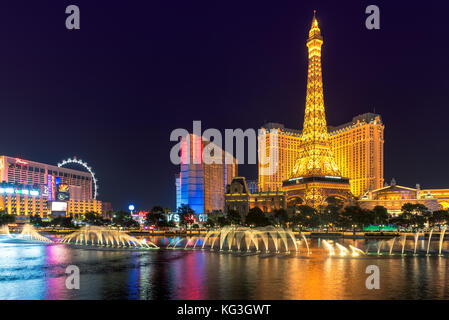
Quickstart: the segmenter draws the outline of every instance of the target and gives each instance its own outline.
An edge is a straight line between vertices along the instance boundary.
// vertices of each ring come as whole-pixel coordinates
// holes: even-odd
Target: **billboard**
[[[57,191],[56,200],[59,201],[68,201],[70,197],[69,190],[69,185],[65,184],[57,184]]]
[[[47,196],[48,201],[53,201],[55,200],[56,190],[56,184],[55,177],[52,175],[48,175],[47,178],[47,182],[48,198]]]
[[[67,203],[65,202],[61,202],[57,201],[59,202],[52,202],[51,204],[51,208],[52,212],[65,212],[67,209]]]

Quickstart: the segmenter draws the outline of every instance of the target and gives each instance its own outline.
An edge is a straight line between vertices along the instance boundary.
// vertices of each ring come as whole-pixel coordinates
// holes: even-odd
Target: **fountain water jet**
[[[328,241],[324,240],[322,241],[326,249],[329,253],[330,256],[334,256],[335,254],[335,252],[333,247]]]
[[[87,226],[64,237],[61,242],[70,244],[71,243],[79,245],[92,246],[108,246],[116,248],[152,249],[156,249],[160,248],[153,243],[148,241],[140,241],[134,237],[122,232],[104,227],[92,226]]]
[[[401,256],[402,255],[404,255],[404,251],[406,242],[407,235],[402,235],[400,241],[402,244]]]
[[[227,226],[218,230],[212,230],[208,232],[204,238],[202,249],[205,249],[208,245],[211,250],[217,249],[221,251],[226,250],[230,252],[234,250],[238,252],[247,251],[251,251],[253,247],[259,253],[259,242],[263,243],[266,254],[270,252],[270,245],[272,250],[277,253],[289,253],[289,238],[292,241],[296,251],[298,251],[296,240],[291,231],[287,231],[281,228],[277,228],[272,226],[251,229],[246,227],[237,226],[231,227]],[[218,243],[218,249],[217,247],[216,243]]]
[[[351,250],[351,255],[354,256],[359,256],[360,254],[364,255],[365,254],[362,250],[351,245],[349,245],[349,247]]]
[[[441,255],[442,247],[444,239],[445,232],[447,228],[447,226],[444,226],[442,229],[441,234],[440,232],[439,247],[439,255]]]
[[[417,231],[414,236],[414,255],[416,255],[417,245],[419,237],[419,233]]]
[[[338,243],[336,243],[336,245],[340,252],[339,255],[342,256],[347,256],[349,254],[349,250],[345,247]]]
[[[29,224],[25,224],[23,227],[22,232],[15,238],[20,239],[34,241],[49,242],[53,242],[53,241],[39,234],[33,226]]]
[[[307,239],[304,234],[302,234],[302,238],[304,239],[307,249],[307,253],[310,254],[310,251]]]
[[[428,240],[426,255],[429,255],[430,246],[432,234],[433,232],[433,228],[430,232]]]

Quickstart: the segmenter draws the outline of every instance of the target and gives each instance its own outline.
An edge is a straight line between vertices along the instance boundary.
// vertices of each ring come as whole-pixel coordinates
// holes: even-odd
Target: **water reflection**
[[[449,295],[446,283],[448,276],[448,257],[399,255],[390,256],[329,257],[321,239],[309,242],[313,252],[310,256],[303,252],[298,254],[282,255],[269,254],[251,255],[203,250],[122,251],[74,248],[63,244],[17,244],[0,242],[0,299],[436,299],[447,299]],[[68,290],[65,286],[65,268],[71,264],[79,266],[81,273],[81,290]],[[373,264],[379,266],[381,273],[380,290],[366,290],[366,267]],[[370,244],[367,240],[339,240],[347,249],[350,245],[365,250]],[[169,237],[152,237],[151,241],[163,247],[177,240]],[[411,251],[415,241],[407,239],[406,248]],[[397,240],[393,251],[400,252],[402,244]],[[431,243],[431,250],[438,250],[438,240]],[[427,242],[420,240],[419,248],[427,249]],[[442,251],[447,251],[449,246],[445,243]]]

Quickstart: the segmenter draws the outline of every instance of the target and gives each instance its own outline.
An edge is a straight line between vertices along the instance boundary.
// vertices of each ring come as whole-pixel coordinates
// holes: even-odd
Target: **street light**
[[[135,206],[132,204],[130,204],[128,208],[131,213],[132,214],[135,209]]]

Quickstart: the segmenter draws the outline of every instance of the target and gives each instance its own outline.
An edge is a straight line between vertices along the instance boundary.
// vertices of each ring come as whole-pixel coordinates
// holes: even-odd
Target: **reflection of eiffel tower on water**
[[[341,176],[330,146],[325,114],[321,65],[321,48],[323,41],[315,14],[314,16],[307,43],[309,58],[306,105],[303,128],[301,138],[300,150],[293,170],[289,179],[283,182],[283,188],[287,194],[287,202],[298,201],[315,208],[324,204],[330,197],[345,201],[351,196],[350,191],[349,179]]]

